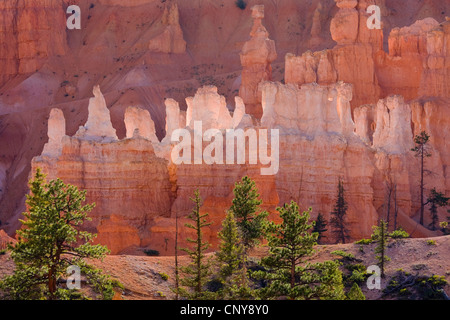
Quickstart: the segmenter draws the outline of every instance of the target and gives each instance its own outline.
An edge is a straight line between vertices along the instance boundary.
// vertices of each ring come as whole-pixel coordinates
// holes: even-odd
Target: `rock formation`
[[[315,82],[319,84],[326,85],[335,83],[337,80],[337,76],[336,71],[333,65],[332,52],[328,50],[317,52],[306,51],[302,56],[297,56],[288,53],[285,58],[286,69],[285,70],[285,83],[294,83],[300,85]]]
[[[187,127],[194,128],[194,122],[201,121],[204,130],[212,129],[217,129],[219,130],[233,128],[233,119],[228,110],[225,97],[218,94],[217,87],[213,86],[205,86],[198,89],[198,90],[193,98],[187,98],[188,107],[186,125]]]
[[[124,120],[126,128],[126,137],[130,139],[134,137],[141,137],[151,141],[155,145],[158,145],[159,141],[155,133],[155,126],[153,121],[148,111],[137,107],[128,107],[125,113]]]
[[[103,95],[100,90],[100,86],[95,86],[93,90],[94,98],[89,99],[89,108],[88,106],[89,115],[88,119],[85,125],[79,128],[78,132],[76,134],[77,137],[81,139],[92,140],[102,142],[109,142],[113,141],[118,140],[116,133],[116,131],[113,127],[111,122],[110,113],[107,107],[105,99]]]
[[[330,84],[340,81],[353,84],[354,88],[352,103],[352,111],[361,105],[370,103],[381,98],[375,66],[375,58],[380,50],[382,52],[383,37],[382,30],[368,29],[366,24],[368,16],[365,9],[371,4],[381,4],[370,1],[344,0],[335,0],[339,10],[331,22],[330,28],[332,39],[338,43],[333,49],[326,50],[319,52],[306,52],[300,56],[289,54],[286,57],[285,79],[286,83],[294,83],[300,85],[315,82],[322,84]]]
[[[263,106],[264,114],[261,121],[262,126],[271,128],[279,127],[297,130],[311,136],[318,135],[327,132],[333,132],[346,135],[353,134],[354,126],[351,116],[349,103],[351,99],[351,85],[340,83],[329,86],[321,86],[313,83],[304,85],[299,88],[292,84],[284,85],[278,83],[266,82],[261,85],[263,96]]]
[[[32,172],[39,166],[52,178],[58,177],[87,191],[88,201],[97,203],[88,229],[99,234],[98,241],[108,245],[113,253],[140,253],[147,248],[159,250],[161,254],[172,254],[175,217],[179,216],[181,226],[192,207],[191,196],[198,188],[204,201],[201,211],[210,213],[211,224],[204,237],[216,247],[218,241],[216,235],[232,199],[234,183],[247,174],[256,181],[266,208],[276,220],[275,207],[292,200],[297,201],[301,208],[313,207],[313,219],[320,212],[328,219],[336,199],[337,182],[343,178],[349,208],[347,221],[352,240],[370,236],[374,223],[394,210],[394,200],[388,207],[388,189],[395,184],[399,224],[415,237],[436,234],[417,224],[418,198],[418,160],[410,150],[413,136],[425,129],[431,136],[430,149],[433,155],[426,163],[433,176],[426,177],[426,192],[435,187],[448,195],[450,191],[450,149],[446,137],[450,136],[448,83],[449,21],[440,24],[430,18],[393,31],[389,39],[389,52],[383,51],[383,30],[366,28],[367,7],[374,3],[383,8],[383,23],[397,21],[380,0],[339,0],[337,15],[331,23],[331,36],[337,42],[333,48],[330,41],[319,46],[332,48],[312,53],[304,43],[287,46],[277,21],[287,21],[286,16],[266,17],[265,23],[276,38],[279,52],[297,52],[285,55],[285,83],[271,81],[271,65],[276,57],[275,45],[262,25],[263,7],[254,6],[251,39],[245,43],[234,22],[220,23],[219,16],[232,9],[243,15],[233,4],[212,10],[210,1],[198,1],[199,6],[191,9],[186,2],[177,2],[183,17],[183,29],[190,44],[190,55],[172,55],[183,42],[177,11],[167,5],[162,20],[158,19],[164,7],[150,6],[146,0],[131,1],[103,0],[91,13],[111,11],[106,29],[85,38],[86,46],[79,47],[82,54],[93,48],[90,42],[98,44],[96,57],[77,67],[77,76],[68,74],[70,67],[54,76],[48,62],[45,70],[52,83],[39,73],[23,82],[18,78],[8,83],[11,88],[21,83],[25,101],[19,95],[7,97],[12,91],[2,91],[0,112],[11,106],[16,114],[0,119],[1,142],[7,142],[0,161],[0,196],[11,196],[13,190],[19,190],[5,210],[1,202],[3,228],[12,234],[18,225],[17,221],[26,191],[22,191],[29,172],[29,159],[41,151],[31,151],[32,147],[42,147],[46,140],[44,126],[51,107],[57,102],[67,118],[67,137],[62,111],[51,111],[48,134],[49,140],[41,155],[32,159]],[[192,133],[195,121],[202,121],[204,131],[210,127],[225,136],[228,129],[240,128],[246,132],[279,130],[279,170],[276,175],[262,176],[263,164],[175,164],[170,157],[175,144],[170,141],[172,131],[182,128]],[[71,94],[87,98],[93,82],[103,78],[102,88],[107,94],[112,120],[105,100],[98,87],[88,105],[83,98],[64,97],[63,103],[50,92],[55,89],[61,97]],[[323,9],[312,5],[310,16],[315,11],[311,32],[318,39],[325,21],[320,21],[327,11],[328,1],[322,1]],[[15,108],[28,111],[29,101],[37,91],[47,97],[41,111],[20,113]],[[129,28],[115,9],[137,19],[131,25],[137,36],[128,41]],[[242,46],[242,81],[238,78],[236,53]],[[180,232],[180,246],[184,246],[188,232],[183,228]],[[143,21],[135,13],[143,8],[150,10]],[[72,57],[55,57],[53,64],[71,61]],[[274,76],[282,80],[282,67],[277,63]],[[86,106],[89,112],[87,123],[73,136],[79,124],[85,122]],[[76,48],[77,35],[71,33],[70,46]],[[284,2],[262,1],[279,9]],[[125,108],[138,105],[148,107],[151,114],[137,108]],[[195,13],[200,18],[192,22],[184,18]],[[23,184],[13,184],[16,175],[22,176]],[[160,144],[153,134],[164,137],[164,126],[167,135]],[[291,1],[288,8],[296,8],[300,1]],[[269,145],[273,142],[260,138],[258,142]],[[19,138],[11,133],[11,127],[20,133]],[[255,151],[245,147],[246,155]],[[240,98],[235,94],[240,83]],[[99,71],[96,64],[107,65]],[[440,218],[446,218],[446,212],[440,212]],[[89,25],[100,26],[91,19]],[[327,242],[334,240],[329,232]],[[121,118],[125,110],[125,126]],[[204,86],[211,81],[215,86]]]
[[[277,57],[274,41],[269,39],[269,34],[266,29],[262,24],[264,16],[264,6],[258,5],[252,8],[253,27],[251,31],[251,39],[245,43],[240,54],[241,62],[243,68],[242,73],[242,83],[240,88],[239,95],[243,100],[246,106],[246,113],[261,119],[262,114],[261,105],[261,94],[258,89],[259,82],[271,80],[272,74],[272,69],[271,64]]]
[[[236,97],[235,100],[235,108],[232,121],[233,121],[233,129],[240,128],[250,127],[253,126],[253,122],[251,116],[245,113],[245,105],[241,97]]]
[[[414,147],[411,126],[411,109],[409,105],[405,103],[403,97],[399,96],[391,96],[378,102],[377,109],[376,129],[373,135],[373,147],[382,149],[389,154],[406,154]]]
[[[360,137],[362,141],[369,145],[372,145],[373,139],[373,135],[376,128],[376,110],[375,105],[364,105],[359,107],[354,110],[355,128],[355,133]]]
[[[2,16],[2,27],[0,30],[0,41],[2,44],[0,47],[0,88],[7,81],[17,75],[21,75],[33,73],[40,69],[48,58],[58,55],[62,55],[66,53],[67,47],[66,32],[65,34],[66,22],[64,11],[60,1],[56,0],[41,1],[27,1],[5,0],[0,2],[0,16]]]
[[[175,2],[175,4],[170,5],[170,9],[166,6],[164,10],[163,15],[161,19],[161,28],[162,30],[160,34],[151,39],[149,44],[148,49],[153,52],[169,53],[180,54],[186,52],[186,42],[183,37],[183,32],[181,28],[179,20],[179,15],[178,6]]]
[[[173,131],[185,125],[180,122],[180,110],[178,102],[172,99],[167,99],[165,100],[166,112],[166,136],[165,140],[169,141]]]
[[[94,219],[85,226],[90,231],[98,233],[97,241],[107,245],[115,255],[126,249],[141,247],[141,243],[148,235],[152,220],[156,217],[170,216],[170,206],[172,194],[167,165],[167,161],[156,156],[152,144],[159,144],[152,128],[152,121],[147,111],[136,108],[128,108],[126,114],[127,132],[133,131],[131,138],[120,141],[113,139],[109,116],[109,112],[102,112],[101,95],[97,86],[94,90],[96,97],[90,100],[89,118],[82,135],[78,132],[74,137],[65,136],[63,128],[64,118],[60,110],[53,108],[49,121],[49,141],[42,155],[33,159],[32,173],[39,167],[48,175],[48,179],[60,178],[67,183],[73,184],[87,191],[87,199],[90,203],[95,202],[96,206],[90,216]],[[95,131],[90,128],[94,123],[99,124]]]
[[[55,108],[51,110],[50,116],[48,122],[48,135],[49,141],[44,147],[43,152],[42,150],[42,155],[50,157],[56,157],[60,155],[62,151],[62,145],[61,141],[66,135],[66,125],[64,116],[63,112],[59,109]]]
[[[358,0],[335,0],[336,4],[339,9],[337,13],[331,21],[331,26],[330,26],[332,38],[340,45],[352,44],[356,42],[358,35],[359,15],[356,7],[358,4]]]
[[[318,46],[323,40],[321,37],[322,28],[321,23],[321,15],[323,7],[321,3],[322,2],[319,2],[315,11],[314,12],[311,30],[311,38],[308,44],[312,47]]]
[[[427,34],[426,44],[427,48],[427,56],[424,65],[424,70],[419,89],[419,96],[428,96],[448,98],[450,97],[450,87],[448,84],[450,77],[450,65],[449,61],[450,51],[450,18],[446,18],[446,21],[430,30]]]

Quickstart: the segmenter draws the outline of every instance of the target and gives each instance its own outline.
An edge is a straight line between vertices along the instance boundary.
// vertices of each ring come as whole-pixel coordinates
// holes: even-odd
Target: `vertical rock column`
[[[62,149],[62,144],[61,140],[66,134],[66,125],[64,115],[60,109],[55,108],[51,110],[51,111],[48,123],[48,135],[49,139],[48,143],[44,145],[44,149],[43,150],[42,155],[50,157],[60,157]]]
[[[240,55],[241,63],[243,67],[242,76],[242,83],[240,89],[239,95],[243,100],[246,106],[246,113],[251,115],[259,119],[262,117],[262,109],[261,104],[262,94],[257,86],[263,81],[270,81],[272,77],[272,71],[271,64],[277,57],[275,42],[269,39],[269,33],[262,24],[262,20],[264,17],[264,5],[257,5],[252,8],[252,17],[254,21],[251,33],[251,39],[245,43]]]
[[[117,141],[118,139],[116,132],[112,125],[109,109],[107,108],[106,101],[103,95],[100,90],[100,86],[96,85],[93,90],[94,97],[89,99],[89,104],[88,108],[89,114],[88,119],[85,125],[80,127],[76,135],[78,138],[82,138],[88,140],[92,140],[100,142],[108,142]]]

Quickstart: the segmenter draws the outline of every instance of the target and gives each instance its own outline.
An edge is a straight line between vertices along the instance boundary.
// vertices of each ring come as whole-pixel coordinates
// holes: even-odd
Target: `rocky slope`
[[[126,300],[167,300],[174,299],[173,289],[175,285],[174,257],[151,257],[143,255],[139,256],[122,255],[118,256],[111,255],[106,257],[103,262],[98,261],[94,262],[95,265],[121,282],[124,286],[124,290],[116,295],[115,299]],[[450,239],[448,236],[429,239],[413,239],[397,240],[391,243],[387,250],[387,254],[391,259],[386,266],[386,278],[381,280],[381,290],[369,290],[364,282],[359,285],[368,300],[389,299],[399,299],[394,297],[382,297],[383,291],[399,269],[414,275],[429,277],[433,275],[445,276],[446,281],[450,282],[450,260],[448,248]],[[309,262],[318,262],[340,258],[330,253],[334,251],[340,250],[353,254],[355,258],[360,260],[360,264],[366,267],[376,264],[374,256],[374,245],[343,244],[338,245],[321,245],[316,247],[316,253],[310,258]],[[0,255],[0,278],[12,272],[14,265],[9,258],[9,254]],[[266,253],[266,249],[262,248],[251,253],[250,261],[256,262]],[[186,256],[179,256],[179,265],[186,265],[189,261]],[[450,296],[450,287],[448,283],[444,288],[446,294]],[[428,244],[427,240],[435,240],[435,245]],[[345,274],[349,273],[343,265],[341,269]],[[162,275],[167,275],[168,279],[164,280]]]

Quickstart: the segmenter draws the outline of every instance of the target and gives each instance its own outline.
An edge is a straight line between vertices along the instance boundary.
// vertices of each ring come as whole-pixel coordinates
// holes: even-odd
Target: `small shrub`
[[[414,264],[416,265],[412,265],[412,269],[416,271],[423,270],[427,268],[425,264]]]
[[[409,238],[410,236],[407,232],[400,228],[389,234],[389,236],[393,239],[398,239]]]
[[[7,249],[4,249],[0,250],[0,255],[5,255],[7,251]]]
[[[443,289],[447,282],[443,276],[434,275],[430,277],[413,275],[403,272],[397,272],[395,276],[391,280],[388,285],[384,290],[384,296],[389,295],[397,295],[400,299],[417,300],[445,300],[446,296]]]
[[[348,279],[350,281],[354,283],[360,284],[366,280],[366,276],[367,276],[365,269],[364,272],[360,272],[359,270],[354,270],[351,275]]]
[[[348,285],[354,284],[355,283],[359,284],[366,280],[368,276],[366,268],[363,264],[357,263],[358,264],[353,264],[345,265],[345,268],[351,272],[350,276],[345,276],[345,279]]]
[[[356,257],[352,254],[341,250],[337,250],[332,252],[331,253],[331,254],[341,256],[342,258],[353,259]]]
[[[441,222],[439,225],[441,229],[441,230],[444,234],[445,235],[449,235],[450,233],[449,223],[444,221],[445,222]],[[450,218],[449,219],[450,221]]]
[[[156,294],[157,296],[162,297],[166,297],[164,293],[160,291],[157,291]]]
[[[245,10],[247,6],[247,3],[243,0],[237,0],[235,3],[238,8],[242,10]]]
[[[355,244],[368,245],[372,243],[374,241],[371,239],[362,239],[360,240],[355,242]]]
[[[346,265],[345,268],[352,272],[356,270],[357,271],[362,272],[360,273],[365,273],[367,268],[362,264],[358,263],[356,264],[354,264]]]
[[[160,255],[159,251],[151,249],[145,249],[144,252],[147,256],[158,256]]]
[[[159,274],[164,281],[166,281],[170,278],[169,277],[166,273],[162,272],[159,273]]]
[[[434,240],[430,240],[432,239],[428,240],[427,241],[427,245],[436,245],[436,241]]]

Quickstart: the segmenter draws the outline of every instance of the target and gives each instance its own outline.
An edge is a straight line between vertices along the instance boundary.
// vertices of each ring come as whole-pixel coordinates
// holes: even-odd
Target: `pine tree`
[[[350,300],[366,300],[366,298],[362,291],[358,285],[357,283],[354,283],[347,295],[347,299]]]
[[[238,229],[241,234],[242,244],[243,244],[245,253],[256,245],[262,236],[262,227],[267,216],[267,212],[262,212],[259,207],[262,202],[259,198],[259,194],[254,181],[247,176],[242,178],[241,183],[236,183],[234,190],[233,189],[234,197],[230,210],[234,215],[237,222]]]
[[[345,244],[347,239],[349,238],[349,233],[346,227],[346,216],[348,208],[347,203],[345,199],[345,193],[343,181],[339,179],[338,188],[338,193],[336,203],[332,212],[331,213],[332,219],[331,217],[330,223],[332,227],[332,232],[335,237],[337,243],[341,242],[341,243]]]
[[[87,282],[95,291],[100,293],[102,299],[113,299],[115,286],[121,286],[115,281],[111,280],[109,276],[103,275],[101,271],[86,263],[85,258],[94,259],[101,259],[107,254],[108,250],[105,246],[92,244],[91,242],[95,235],[78,229],[88,220],[88,213],[94,208],[94,204],[84,205],[86,192],[80,191],[74,186],[65,184],[59,179],[45,183],[45,176],[38,167],[33,180],[30,180],[30,192],[26,201],[28,211],[23,213],[24,217],[21,221],[23,228],[17,231],[19,240],[15,245],[10,247],[11,256],[16,266],[14,274],[5,278],[1,283],[2,291],[6,293],[5,299],[29,300],[40,299],[83,299],[87,298],[84,293],[75,289],[68,289],[63,279],[67,277],[66,272],[70,266],[78,266],[82,274],[87,278]]]
[[[430,208],[431,222],[429,226],[433,231],[436,230],[437,225],[439,221],[439,218],[437,212],[438,207],[445,207],[449,205],[450,198],[446,197],[443,193],[439,192],[437,192],[435,188],[433,188],[425,204],[426,205],[430,204]]]
[[[386,250],[389,238],[387,227],[387,222],[381,219],[378,226],[374,228],[374,233],[372,236],[372,238],[377,244],[376,248],[375,248],[376,258],[378,261],[378,265],[381,271],[381,277],[384,278],[385,276],[385,265],[390,259],[386,254]]]
[[[416,157],[418,157],[420,161],[420,167],[419,165],[420,171],[420,224],[423,225],[424,223],[424,209],[425,205],[424,200],[424,187],[425,159],[432,155],[428,150],[428,145],[430,137],[425,131],[421,131],[420,135],[415,136],[414,140],[415,144],[415,148],[412,148],[411,151],[415,152]]]
[[[241,182],[236,183],[234,190],[233,189],[234,197],[230,210],[234,214],[240,237],[243,248],[241,277],[240,286],[245,291],[248,286],[247,264],[248,258],[248,251],[258,244],[263,235],[263,226],[269,213],[261,210],[259,206],[262,204],[255,182],[247,176],[242,178]]]
[[[179,298],[180,287],[179,282],[180,279],[179,275],[179,271],[178,252],[178,214],[177,212],[175,219],[175,245],[174,249],[175,269],[175,291],[174,289],[175,295],[175,300],[178,300]]]
[[[194,230],[196,234],[196,239],[187,238],[187,241],[195,245],[193,249],[183,248],[182,250],[188,254],[192,262],[187,266],[179,268],[185,277],[179,280],[181,285],[189,289],[179,288],[179,294],[185,297],[185,298],[197,300],[208,298],[207,292],[205,292],[204,287],[211,273],[211,266],[210,261],[206,260],[205,252],[209,248],[210,244],[203,241],[203,228],[204,228],[212,224],[207,222],[206,218],[209,214],[201,214],[200,210],[202,203],[199,192],[197,189],[194,194],[194,198],[190,198],[194,203],[194,207],[188,218],[194,222],[185,224],[186,227]]]
[[[261,261],[267,270],[254,272],[255,277],[268,281],[268,286],[259,290],[261,298],[277,298],[281,296],[287,296],[291,299],[344,299],[342,280],[342,274],[339,270],[337,262],[331,261],[304,265],[306,258],[313,254],[318,234],[309,232],[314,225],[309,223],[311,209],[300,214],[298,205],[293,201],[277,209],[282,220],[281,225],[270,222],[266,223],[265,232],[270,254]]]
[[[223,286],[223,288],[220,293],[221,298],[226,299],[239,299],[248,297],[250,289],[246,286],[247,282],[246,280],[242,285],[242,277],[247,277],[247,275],[242,273],[244,269],[243,266],[243,257],[244,249],[240,239],[236,222],[232,211],[228,211],[225,219],[222,224],[222,230],[218,233],[220,242],[216,257],[219,267],[219,278]]]
[[[312,231],[318,234],[317,242],[320,244],[322,239],[327,237],[323,235],[328,229],[326,228],[327,224],[325,219],[322,214],[323,213],[319,213]]]

